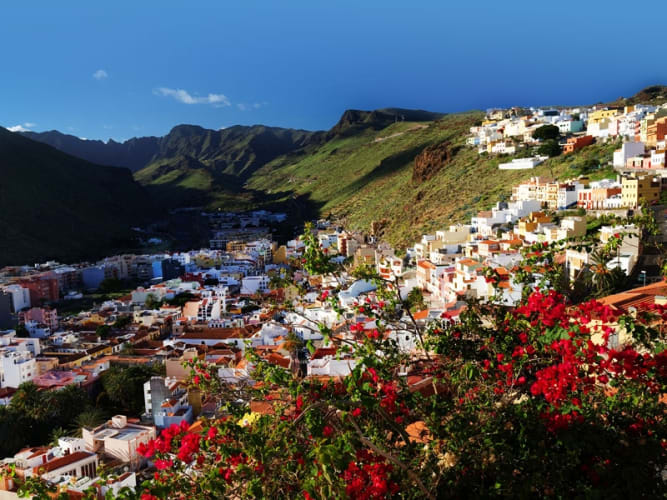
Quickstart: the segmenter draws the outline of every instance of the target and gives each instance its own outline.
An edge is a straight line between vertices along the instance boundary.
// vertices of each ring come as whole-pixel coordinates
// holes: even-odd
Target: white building
[[[643,155],[645,151],[645,147],[644,143],[640,142],[625,142],[620,149],[614,152],[613,157],[613,167],[624,167],[628,159],[632,157],[639,156]]]
[[[356,361],[353,359],[336,359],[336,355],[327,355],[320,358],[309,360],[307,367],[307,375],[310,376],[318,375],[325,376],[339,376],[343,377],[349,375],[356,365]]]
[[[242,278],[241,287],[241,295],[253,295],[257,293],[267,293],[270,291],[269,286],[270,279],[268,275],[261,275],[257,276],[249,276]]]
[[[261,345],[276,345],[275,339],[279,337],[283,339],[287,338],[289,331],[288,329],[281,325],[276,323],[271,322],[269,323],[264,323],[261,329],[252,336],[252,346],[255,347]]]
[[[33,380],[38,375],[36,360],[29,351],[11,351],[7,350],[0,352],[0,387],[8,387],[17,388],[23,383]]]
[[[545,159],[545,157],[536,156],[536,157],[525,158],[521,158],[513,159],[511,162],[499,164],[498,167],[501,170],[513,170],[532,169],[536,166],[542,163]]]
[[[5,292],[11,295],[12,306],[13,312],[18,312],[24,309],[28,309],[31,305],[30,298],[30,292],[28,288],[24,288],[19,285],[13,284],[15,285],[8,285],[3,288]]]

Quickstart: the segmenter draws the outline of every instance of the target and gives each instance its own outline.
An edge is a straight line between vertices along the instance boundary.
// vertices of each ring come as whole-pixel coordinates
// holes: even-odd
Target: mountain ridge
[[[397,121],[430,121],[443,117],[444,113],[398,108],[382,108],[370,111],[351,109],[345,110],[333,127],[327,131],[270,126],[261,124],[247,125],[235,125],[218,130],[210,129],[194,124],[178,124],[172,127],[168,133],[162,136],[137,136],[121,142],[110,139],[106,142],[98,139],[85,139],[55,130],[41,132],[25,131],[19,133],[33,140],[47,144],[66,153],[100,165],[126,167],[135,172],[169,156],[164,149],[177,140],[186,140],[197,136],[220,137],[220,142],[235,132],[244,132],[251,134],[255,131],[268,131],[280,137],[291,134],[298,138],[294,145],[296,149],[312,143],[317,143],[337,135],[352,134],[368,128],[379,130]]]

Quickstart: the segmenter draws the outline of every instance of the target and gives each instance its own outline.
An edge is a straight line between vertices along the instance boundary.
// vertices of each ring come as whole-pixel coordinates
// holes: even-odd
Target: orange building
[[[587,135],[588,136],[575,137],[569,138],[566,143],[563,150],[565,154],[571,153],[577,150],[589,145],[593,143],[593,136]]]
[[[654,122],[647,126],[647,131],[646,144],[649,146],[654,146],[660,141],[664,140],[667,133],[667,116],[664,116],[655,120]]]

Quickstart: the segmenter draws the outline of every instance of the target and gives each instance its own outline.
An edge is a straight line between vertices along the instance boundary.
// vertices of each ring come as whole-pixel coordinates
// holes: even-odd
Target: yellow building
[[[649,128],[652,126],[655,121],[655,114],[647,114],[644,118],[640,120],[640,141],[646,143],[647,143],[648,135]]]
[[[547,215],[543,212],[532,212],[529,216],[522,218],[519,222],[516,231],[520,237],[524,238],[527,233],[534,232],[537,228],[539,224],[548,223],[552,221],[551,217]]]
[[[661,188],[661,183],[650,176],[624,176],[621,178],[622,190],[621,194],[622,198],[622,206],[628,208],[637,208],[638,205],[647,204],[654,204],[659,200]]]
[[[279,246],[273,253],[272,259],[274,264],[288,264],[287,253],[287,247],[284,245]]]
[[[362,265],[376,266],[376,260],[375,249],[370,247],[361,247],[356,250],[354,257],[354,267],[358,267]]]
[[[606,109],[602,110],[598,110],[593,112],[588,115],[588,125],[595,124],[600,122],[606,119],[612,118],[618,114],[618,110],[614,109]]]
[[[243,252],[245,251],[247,242],[238,240],[234,240],[232,241],[228,241],[226,245],[226,251],[230,253],[237,252]]]

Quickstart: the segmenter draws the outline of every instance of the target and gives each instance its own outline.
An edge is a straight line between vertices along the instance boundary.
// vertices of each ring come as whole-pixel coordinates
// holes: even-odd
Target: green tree
[[[543,125],[535,130],[532,135],[533,139],[545,141],[550,140],[558,139],[560,136],[560,132],[558,127],[554,125]]]
[[[539,146],[538,150],[538,154],[550,157],[555,157],[561,154],[561,148],[557,140],[548,140]]]
[[[20,414],[28,415],[37,420],[43,419],[54,412],[53,406],[54,401],[48,393],[41,391],[39,387],[31,382],[27,382],[20,385],[10,402],[10,409]]]
[[[171,306],[175,306],[184,307],[185,303],[194,299],[196,297],[192,293],[188,292],[184,292],[175,296],[174,298],[166,300],[166,303]]]
[[[100,338],[105,339],[109,337],[111,332],[111,326],[107,325],[99,325],[96,329],[96,333]]]
[[[424,298],[423,293],[421,289],[414,287],[408,294],[405,301],[408,309],[412,312],[425,309],[426,305]]]
[[[51,391],[55,398],[55,409],[57,413],[54,417],[55,423],[64,427],[69,426],[77,417],[81,412],[85,411],[91,406],[90,399],[86,391],[77,385],[71,384],[58,391]]]
[[[98,291],[102,293],[117,293],[123,290],[123,282],[116,278],[106,278],[99,284]]]
[[[58,446],[59,439],[68,435],[68,432],[62,427],[56,427],[51,431],[49,444],[52,446]]]
[[[113,325],[113,327],[118,329],[122,329],[130,325],[133,321],[133,319],[131,315],[124,315],[117,318]]]
[[[0,456],[5,457],[11,456],[26,445],[39,444],[36,439],[38,436],[31,431],[35,423],[34,419],[29,418],[26,414],[14,410],[10,407],[0,405]]]
[[[79,414],[73,422],[73,426],[76,430],[80,430],[82,428],[92,428],[96,427],[101,424],[106,420],[104,412],[100,409],[96,408],[91,408]]]
[[[29,338],[30,336],[28,331],[24,324],[18,324],[16,328],[16,333],[17,337],[24,338]]]
[[[145,309],[159,309],[162,305],[161,301],[156,298],[152,293],[149,293],[146,298],[144,306],[145,306]]]
[[[102,385],[109,402],[109,409],[111,413],[121,413],[133,416],[138,416],[144,411],[144,399],[143,384],[156,374],[155,370],[151,367],[141,366],[132,366],[126,367],[114,366],[102,373]]]

